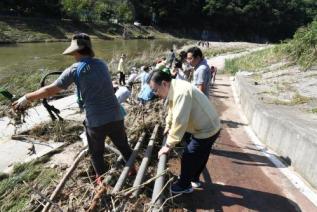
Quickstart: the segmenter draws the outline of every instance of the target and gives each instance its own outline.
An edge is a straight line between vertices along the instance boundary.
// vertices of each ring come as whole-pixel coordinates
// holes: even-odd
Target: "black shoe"
[[[172,185],[170,189],[171,193],[176,194],[188,193],[192,193],[193,191],[193,189],[191,185],[185,188],[180,186],[177,182],[173,184]]]

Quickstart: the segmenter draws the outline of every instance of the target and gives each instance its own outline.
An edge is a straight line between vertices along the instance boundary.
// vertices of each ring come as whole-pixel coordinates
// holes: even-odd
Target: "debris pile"
[[[125,124],[127,129],[127,133],[131,147],[134,148],[141,136],[144,136],[144,141],[140,146],[140,150],[136,156],[135,163],[136,167],[140,167],[141,162],[146,157],[149,140],[153,139],[154,145],[152,145],[153,151],[149,159],[148,167],[145,172],[142,183],[134,188],[133,186],[134,176],[128,176],[121,189],[117,192],[113,193],[112,191],[124,169],[126,168],[124,162],[119,160],[118,154],[107,148],[104,156],[108,170],[103,177],[103,185],[97,185],[95,181],[96,179],[87,151],[84,146],[81,152],[83,159],[78,159],[78,162],[67,169],[57,166],[53,166],[57,174],[47,187],[38,186],[38,181],[24,182],[23,184],[30,187],[29,193],[30,199],[25,210],[30,211],[41,211],[45,208],[55,211],[81,211],[85,210],[90,211],[128,211],[151,210],[151,199],[154,182],[156,179],[157,153],[163,139],[161,123],[164,118],[164,113],[162,101],[155,101],[143,106],[135,104],[125,104],[128,114],[125,118]],[[35,137],[43,141],[53,138],[57,141],[70,142],[78,140],[78,136],[83,131],[82,124],[70,121],[56,121],[35,128],[27,132],[23,133],[23,136]],[[55,189],[63,184],[54,198],[50,199]],[[155,127],[157,132],[155,137],[150,136]],[[133,191],[140,189],[137,195],[133,195]],[[112,146],[110,142],[106,140],[106,145]],[[168,174],[166,170],[163,174]],[[44,207],[48,205],[49,203],[50,207]]]

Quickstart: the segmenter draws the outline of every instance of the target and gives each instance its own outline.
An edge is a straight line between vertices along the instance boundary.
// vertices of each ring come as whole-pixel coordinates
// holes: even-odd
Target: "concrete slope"
[[[241,105],[244,113],[248,120],[250,125],[256,134],[258,138],[270,148],[276,152],[303,177],[314,187],[317,188],[317,168],[316,164],[317,160],[317,120],[310,119],[310,116],[286,106],[279,106],[270,104],[266,104],[256,98],[257,90],[251,78],[240,73],[238,73],[235,78],[234,85]]]
[[[29,139],[15,140],[11,139],[11,136],[31,129],[43,123],[51,121],[51,119],[48,113],[45,108],[41,105],[31,108],[27,112],[27,116],[24,123],[16,129],[13,125],[10,124],[10,119],[7,117],[1,117],[0,120],[0,172],[10,172],[12,169],[14,164],[17,163],[27,162],[44,155],[66,144],[65,143],[57,142],[51,141],[53,140],[43,142],[39,140]],[[76,101],[76,97],[74,95],[54,101],[52,101],[49,103],[53,105],[61,111],[61,117],[68,120],[83,120],[83,114],[78,113],[79,110]],[[29,149],[33,146],[34,150],[34,154],[29,155]]]

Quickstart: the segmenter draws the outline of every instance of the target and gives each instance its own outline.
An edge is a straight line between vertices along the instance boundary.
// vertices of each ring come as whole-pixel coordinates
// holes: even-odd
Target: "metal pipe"
[[[159,208],[163,201],[162,200],[162,195],[161,191],[164,185],[165,176],[163,175],[162,175],[156,179],[153,190],[151,203],[155,205],[154,210]],[[162,154],[159,159],[157,171],[156,176],[158,176],[162,173],[164,172],[166,165],[167,158],[167,154]],[[164,146],[166,142],[166,137],[165,135],[162,144],[162,146]]]
[[[121,174],[115,186],[112,191],[112,195],[113,194],[119,191],[121,188],[124,182],[128,175],[129,171],[133,165],[134,162],[138,152],[141,145],[144,140],[145,136],[145,132],[143,132],[134,148],[132,153],[129,159],[126,163],[124,168],[123,169]]]
[[[113,152],[119,156],[121,156],[121,155],[120,151],[116,148],[106,143],[105,144],[105,148]]]
[[[111,172],[112,173],[116,172],[118,168],[119,164],[121,164],[123,160],[123,156],[121,154],[116,161],[114,165],[108,172],[110,173],[110,175],[106,175],[103,181],[105,184],[109,184],[112,180],[114,176],[115,175],[111,175]]]
[[[149,163],[151,157],[154,144],[155,139],[157,134],[158,128],[159,130],[159,124],[155,125],[154,129],[146,150],[145,156],[142,161],[138,172],[134,182],[133,187],[137,187],[138,186],[142,183],[144,175]],[[138,195],[140,189],[138,188],[133,192],[132,197],[134,197]]]

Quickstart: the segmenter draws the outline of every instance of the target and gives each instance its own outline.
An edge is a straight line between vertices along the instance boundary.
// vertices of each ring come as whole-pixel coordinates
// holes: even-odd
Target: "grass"
[[[306,27],[299,28],[295,34],[292,40],[288,40],[287,42],[268,49],[262,50],[237,58],[230,60],[225,60],[225,71],[228,73],[234,74],[240,70],[252,72],[256,72],[258,70],[269,66],[282,60],[282,59],[286,59],[290,62],[285,65],[291,65],[296,64],[300,66],[303,70],[307,70],[316,64],[317,58],[317,52],[316,48],[317,40],[317,21],[314,21]]]
[[[304,96],[303,96],[298,93],[296,93],[293,97],[291,101],[293,105],[294,104],[295,105],[308,103],[311,99],[311,98]]]
[[[262,75],[258,74],[254,74],[253,77],[253,79],[257,82],[261,81],[262,79]]]
[[[213,48],[203,49],[203,53],[205,57],[214,57],[222,54],[229,53],[239,53],[244,51],[248,48],[240,47],[229,47],[225,48]]]
[[[141,52],[140,52],[132,58],[129,58],[125,65],[127,67],[132,67],[134,66],[139,68],[140,67],[143,65],[152,65],[157,59],[158,58],[162,58],[160,57],[165,56],[166,52],[164,50],[153,45],[148,49]],[[112,61],[108,64],[109,70],[112,70],[112,72],[116,72],[117,68],[118,61],[120,57],[120,52],[116,52],[116,53],[113,57]]]
[[[295,62],[302,67],[303,70],[307,70],[316,64],[317,58],[317,51],[316,47],[317,43],[317,20],[316,20],[311,23],[308,26],[299,28],[296,32],[291,40],[284,44],[282,49],[289,57],[289,59]]]
[[[293,97],[290,101],[286,101],[278,100],[278,99],[273,101],[272,103],[278,105],[285,105],[292,106],[296,105],[305,104],[312,100],[311,99],[310,97],[303,96],[298,93],[295,93],[295,95]]]
[[[54,169],[47,168],[43,168],[43,164],[49,160],[49,156],[33,161],[28,163],[18,164],[14,166],[14,170],[12,175],[1,178],[0,183],[0,211],[19,211],[26,210],[27,206],[31,199],[32,190],[25,185],[24,185],[23,181],[37,186],[38,189],[42,190],[52,184],[54,179],[58,176],[58,171]]]
[[[78,122],[63,120],[64,121],[59,121],[51,122],[39,125],[28,131],[23,134],[27,134],[37,138],[41,140],[47,141],[51,139],[55,142],[60,142],[71,143],[75,141],[80,140],[79,136],[80,134],[83,130],[83,126]]]
[[[313,108],[311,111],[312,113],[317,114],[317,108]]]
[[[279,49],[279,47],[273,47],[271,48],[270,48],[251,53],[241,57],[225,61],[225,69],[224,67],[225,72],[233,74],[241,70],[245,71],[254,72],[262,68],[267,67],[271,65],[280,61],[283,57]]]

